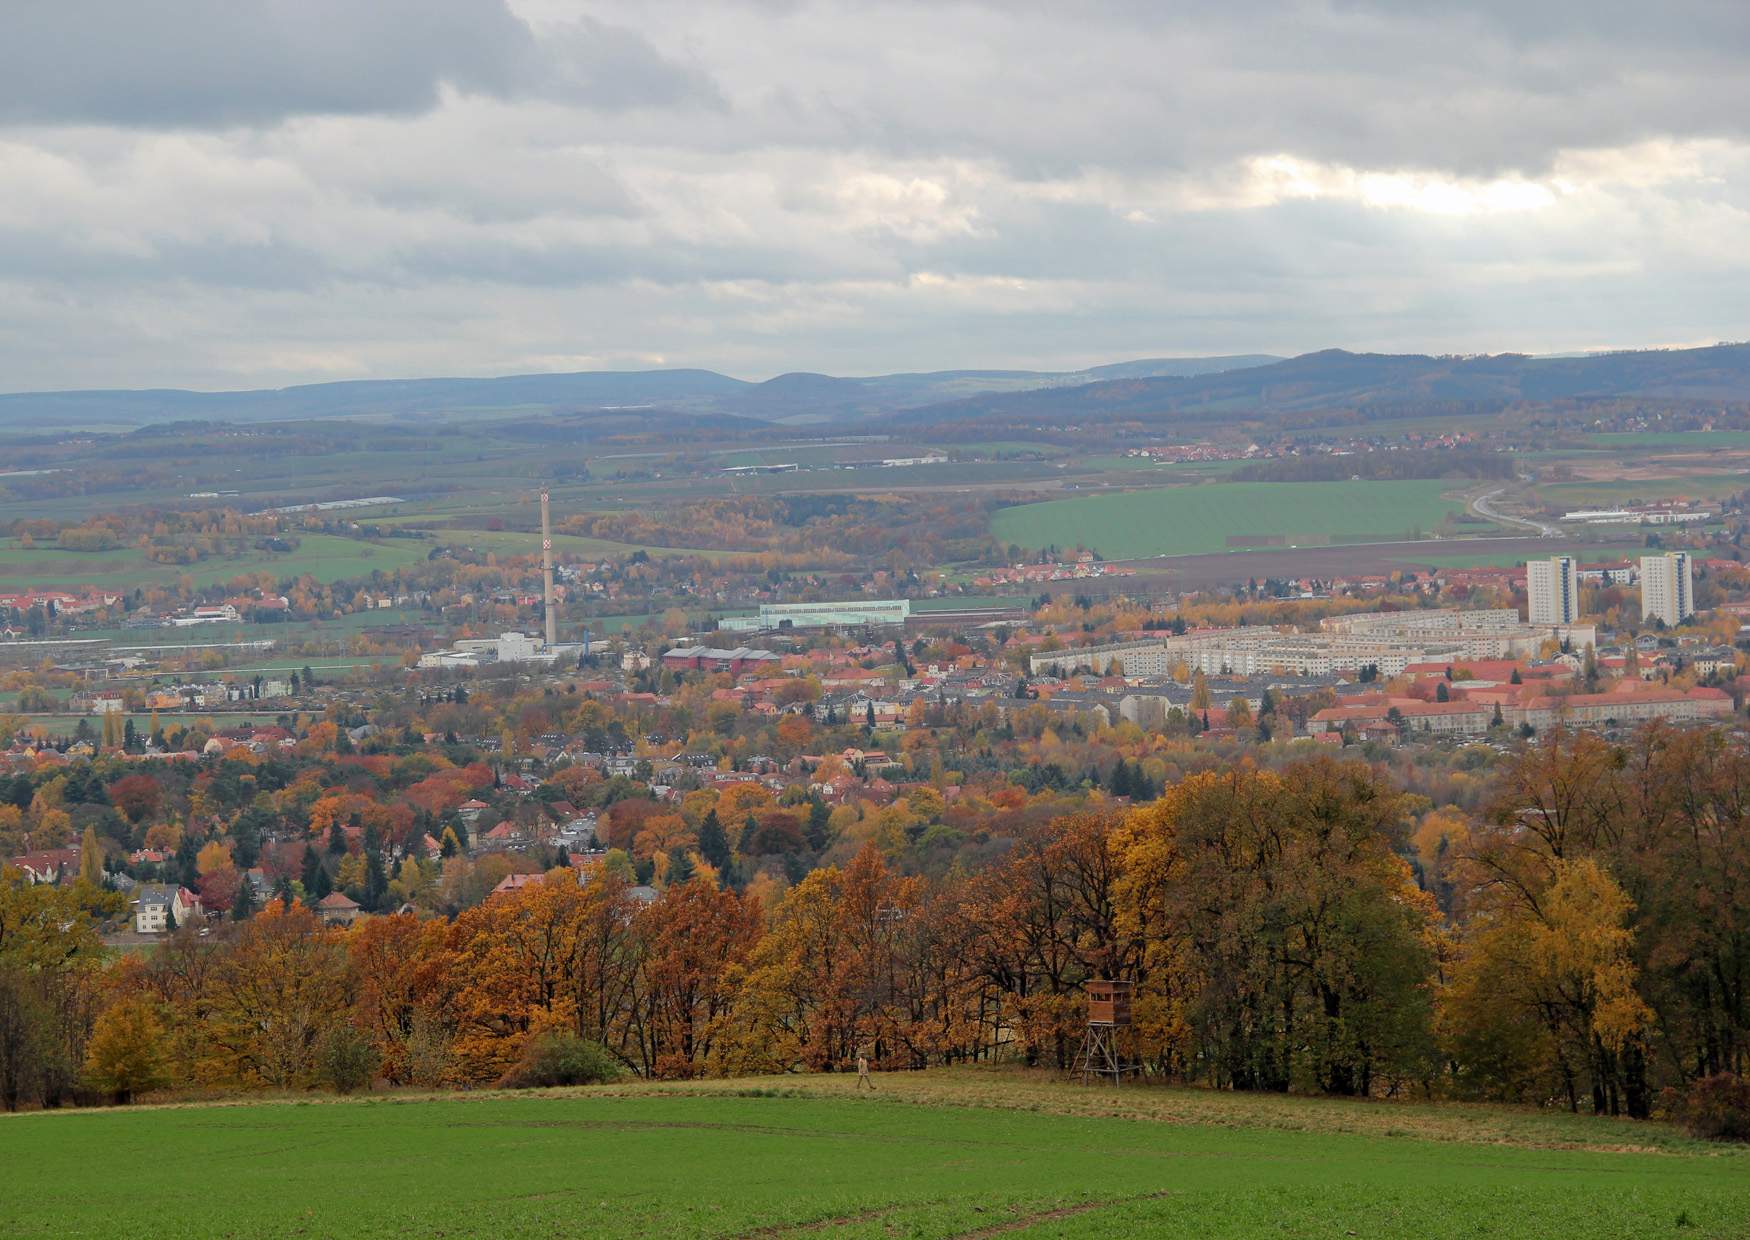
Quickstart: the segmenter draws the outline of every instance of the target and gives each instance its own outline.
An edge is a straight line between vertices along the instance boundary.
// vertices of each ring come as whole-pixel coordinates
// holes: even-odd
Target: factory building
[[[756,616],[726,618],[719,622],[719,629],[725,631],[766,631],[814,628],[849,628],[903,626],[912,614],[908,599],[833,602],[762,604]]]

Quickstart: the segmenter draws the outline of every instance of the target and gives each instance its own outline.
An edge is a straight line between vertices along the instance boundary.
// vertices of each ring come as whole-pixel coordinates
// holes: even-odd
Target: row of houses
[[[1621,689],[1608,692],[1588,694],[1541,694],[1497,697],[1482,694],[1439,701],[1374,694],[1319,711],[1308,720],[1307,733],[1316,736],[1347,731],[1401,735],[1405,733],[1481,736],[1494,726],[1529,727],[1539,731],[1555,726],[1592,728],[1637,725],[1654,719],[1680,723],[1730,718],[1735,710],[1730,694],[1712,687],[1681,689],[1658,687]]]
[[[1032,674],[1064,675],[1085,667],[1096,673],[1142,678],[1163,678],[1186,672],[1246,676],[1270,673],[1305,676],[1359,673],[1369,668],[1385,676],[1399,675],[1407,665],[1432,659],[1455,660],[1535,656],[1552,639],[1580,648],[1595,643],[1596,631],[1589,625],[1535,626],[1523,624],[1513,610],[1474,612],[1444,610],[1368,614],[1328,618],[1317,633],[1285,632],[1271,626],[1250,626],[1194,631],[1181,635],[1048,652],[1029,657]]]

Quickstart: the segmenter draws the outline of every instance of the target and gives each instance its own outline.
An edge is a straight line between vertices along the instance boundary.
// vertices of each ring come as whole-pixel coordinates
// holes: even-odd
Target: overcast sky
[[[0,389],[130,386],[238,387],[368,377],[703,365],[753,379],[792,369],[848,374],[970,366],[1060,368],[1146,356],[1349,348],[1394,351],[1553,351],[1750,338],[1750,5],[1740,0],[1202,0],[827,2],[804,0],[153,0],[15,0],[0,7]]]

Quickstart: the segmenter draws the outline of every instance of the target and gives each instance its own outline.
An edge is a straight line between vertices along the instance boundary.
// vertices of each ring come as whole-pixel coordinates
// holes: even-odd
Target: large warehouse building
[[[903,626],[911,615],[910,601],[906,599],[832,602],[761,604],[757,616],[725,618],[719,622],[719,629],[727,631],[760,631],[811,628],[847,628]]]

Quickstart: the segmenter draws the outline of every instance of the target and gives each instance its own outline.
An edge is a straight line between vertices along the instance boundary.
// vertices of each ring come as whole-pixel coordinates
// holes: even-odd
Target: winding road
[[[1549,538],[1559,537],[1561,532],[1557,526],[1536,520],[1507,515],[1491,507],[1489,502],[1501,495],[1507,488],[1500,487],[1470,500],[1468,506],[1472,513],[1483,518],[1507,525],[1536,530],[1540,537]]]

